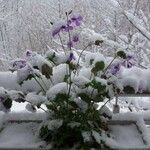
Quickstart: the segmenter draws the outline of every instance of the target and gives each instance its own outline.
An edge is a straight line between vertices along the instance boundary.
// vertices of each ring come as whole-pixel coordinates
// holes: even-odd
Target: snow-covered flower
[[[27,64],[27,61],[23,59],[18,59],[16,60],[12,63],[12,66],[15,71],[16,70],[24,68]]]
[[[27,58],[28,57],[31,57],[32,55],[32,51],[31,50],[27,50],[25,54]]]
[[[71,41],[70,40],[67,44],[68,48],[72,48],[73,46],[73,42]]]
[[[74,42],[78,42],[79,40],[79,36],[78,35],[74,35],[72,38],[73,43]]]
[[[4,97],[0,96],[0,102],[3,102],[4,101]]]
[[[116,75],[119,71],[121,67],[121,64],[117,63],[118,64],[114,64],[112,65],[110,70],[111,74]]]
[[[83,17],[80,15],[76,16],[73,16],[71,19],[73,23],[75,23],[76,26],[80,26],[81,24],[82,19],[83,21]]]
[[[74,56],[73,52],[70,52],[70,53],[69,57],[67,61],[70,62],[73,60],[75,60],[75,56]]]
[[[137,61],[134,55],[128,54],[126,60],[121,64],[124,66],[128,68],[130,68],[136,65],[137,63]]]

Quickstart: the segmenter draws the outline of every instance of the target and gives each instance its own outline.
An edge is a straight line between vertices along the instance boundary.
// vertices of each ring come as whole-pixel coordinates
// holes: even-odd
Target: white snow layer
[[[38,128],[38,124],[34,123],[27,123],[19,124],[15,123],[13,124],[7,124],[3,130],[1,131],[0,138],[0,148],[31,148],[35,148],[42,147],[46,144],[38,138],[36,134]]]

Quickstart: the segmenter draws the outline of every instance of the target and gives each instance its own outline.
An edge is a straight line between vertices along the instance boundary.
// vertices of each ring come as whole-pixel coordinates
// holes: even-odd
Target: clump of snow
[[[28,111],[33,112],[33,113],[37,111],[36,109],[32,104],[28,103],[26,106],[26,108]]]
[[[135,93],[139,92],[140,93],[145,92],[149,92],[150,90],[150,86],[148,82],[145,82],[149,80],[150,74],[150,70],[148,69],[143,69],[133,66],[135,67],[130,68],[126,68],[122,67],[121,69],[121,73],[119,74],[119,78],[118,80],[120,83],[122,87],[130,86],[131,87],[135,90]]]
[[[82,67],[80,70],[79,75],[80,77],[80,75],[86,77],[88,79],[92,78],[91,77],[91,68]]]
[[[61,64],[59,65],[55,67],[54,66],[52,79],[55,84],[62,82],[64,82],[65,76],[68,75],[69,75],[69,68],[67,64]]]
[[[52,120],[48,122],[48,129],[52,131],[59,128],[63,125],[63,120],[57,119],[53,120]]]
[[[61,82],[63,83],[59,83],[55,85],[47,91],[46,95],[47,95],[48,100],[53,100],[56,96],[58,94],[67,94],[68,92],[68,86],[66,82]]]
[[[94,66],[96,62],[103,61],[105,65],[106,61],[106,60],[104,56],[100,53],[89,53],[85,55],[85,64],[87,67],[92,65],[93,66]]]
[[[73,79],[73,83],[79,87],[82,88],[84,88],[86,84],[90,82],[90,80],[83,76],[79,75],[77,77],[76,75]]]
[[[99,134],[98,132],[93,130],[92,133],[92,135],[96,141],[96,142],[100,144],[102,139],[101,134],[100,136],[100,132]]]
[[[73,122],[68,123],[68,126],[72,127],[70,128],[78,127],[82,124],[81,123],[72,121]]]
[[[77,98],[73,100],[75,101],[73,102],[77,102],[76,103],[80,109],[84,112],[87,110],[88,106],[88,104],[79,98]]]
[[[102,107],[99,111],[101,112],[99,113],[106,117],[111,118],[112,118],[113,114],[107,106]]]
[[[83,131],[82,134],[82,135],[84,142],[88,142],[91,141],[91,132],[87,131]]]
[[[45,96],[41,95],[38,94],[38,95],[34,92],[30,92],[32,93],[28,93],[26,97],[26,100],[32,104],[37,106],[45,102],[47,101],[45,100],[47,100]]]

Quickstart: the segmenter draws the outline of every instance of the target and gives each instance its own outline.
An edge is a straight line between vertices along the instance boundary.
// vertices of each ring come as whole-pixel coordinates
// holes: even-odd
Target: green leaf
[[[65,75],[64,80],[64,82],[68,83],[68,78],[69,80],[70,75]]]
[[[122,57],[120,58],[126,59],[126,53],[123,51],[118,51],[117,54],[117,56]]]
[[[94,61],[94,59],[90,59],[90,65],[92,65]]]
[[[123,90],[124,92],[125,93],[130,94],[134,94],[135,92],[134,88],[130,86],[126,86],[126,88],[125,86]]]
[[[55,111],[53,112],[57,111],[57,108],[52,104],[46,104],[47,109],[50,110]]]
[[[95,96],[93,100],[95,102],[101,102],[105,99],[104,98],[102,94],[99,94]]]
[[[103,42],[103,40],[96,40],[95,43],[95,45],[100,46]]]
[[[106,85],[101,84],[101,82],[97,82],[94,78],[94,80],[92,80],[90,86],[91,86],[95,89],[97,89],[99,93],[101,93],[105,92],[106,88]]]
[[[78,96],[84,101],[88,103],[90,103],[92,99],[91,100],[90,96],[85,93],[79,93]]]
[[[68,104],[71,106],[76,109],[79,108],[77,104],[75,103],[77,102],[72,101],[68,101]]]
[[[40,129],[39,134],[40,138],[44,139],[42,140],[50,141],[52,137],[50,130],[49,130],[47,125],[43,125]]]
[[[54,101],[57,102],[63,102],[68,100],[68,98],[69,98],[67,94],[58,93],[55,98]]]
[[[69,65],[70,70],[76,70],[77,68],[78,67],[74,64],[70,62],[68,63]]]
[[[45,77],[49,79],[52,74],[53,70],[52,71],[52,67],[48,66],[47,64],[43,64],[41,69],[43,69],[41,71],[44,76],[45,74]]]
[[[10,109],[12,105],[12,100],[8,97],[3,103],[3,104],[6,109]]]
[[[92,68],[91,72],[95,74],[99,71],[101,71],[105,68],[105,64],[104,61],[99,61],[97,62],[96,62],[94,67]]]

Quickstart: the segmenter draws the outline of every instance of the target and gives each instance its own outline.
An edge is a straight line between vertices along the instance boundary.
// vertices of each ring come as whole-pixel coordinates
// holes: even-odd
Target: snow
[[[53,71],[53,75],[52,79],[55,85],[56,84],[64,81],[66,75],[69,75],[69,68],[67,64],[61,64],[59,65],[55,67],[54,67]]]
[[[149,41],[150,39],[150,32],[147,30],[142,26],[141,26],[139,22],[141,21],[135,16],[131,13],[126,11],[124,11],[125,16],[129,19],[130,23],[131,21],[133,25],[139,30],[142,35],[144,35],[144,37],[146,37]]]
[[[91,68],[88,68],[85,67],[81,68],[81,69],[79,73],[79,77],[80,75],[86,77],[88,79],[92,78],[91,77]]]
[[[117,125],[113,126],[110,127],[111,133],[111,134],[113,137],[114,142],[116,145],[117,146],[113,148],[129,149],[134,148],[136,149],[137,148],[142,148],[146,147],[143,142],[141,136],[138,132],[138,130],[137,130],[135,125],[125,125],[123,126]],[[111,145],[112,147],[112,144]]]
[[[90,80],[83,76],[79,75],[77,77],[76,75],[73,79],[73,83],[78,86],[78,87],[83,88],[86,86],[84,85],[90,82]]]
[[[102,54],[98,53],[89,53],[85,55],[85,64],[87,67],[92,65],[93,66],[97,63],[95,62],[102,61],[103,61],[105,65],[106,60],[104,56]]]
[[[40,91],[41,89],[41,88],[37,83],[36,81],[32,79],[33,80],[25,81],[23,85],[21,87],[17,82],[17,72],[11,73],[13,72],[0,72],[0,86],[6,88],[4,89],[13,90],[17,90],[25,92],[30,91]]]
[[[133,88],[135,91],[135,93],[139,92],[140,93],[146,92],[150,92],[150,86],[149,82],[145,82],[149,80],[150,74],[150,69],[142,69],[135,66],[131,68],[127,68],[121,67],[121,70],[118,76],[119,77],[118,81],[119,81],[122,87],[124,87],[128,86],[133,87]]]
[[[52,120],[48,122],[48,129],[52,131],[57,129],[61,127],[63,124],[63,120],[57,119],[56,120]]]
[[[46,113],[42,113],[38,111],[37,113],[33,113],[22,111],[18,112],[20,113],[16,112],[6,113],[0,112],[0,120],[1,124],[2,122],[4,123],[10,120],[15,120],[13,121],[17,120],[21,120],[19,121],[24,120],[30,120],[28,121],[32,120],[31,121],[35,120],[33,121],[39,120],[43,120],[47,119],[47,115]]]
[[[34,123],[26,123],[20,124],[14,123],[12,124],[7,124],[3,130],[1,131],[0,138],[0,146],[1,150],[3,148],[35,148],[41,147],[45,145],[45,143],[38,138],[36,134],[38,128],[38,124]]]
[[[26,97],[26,100],[32,104],[37,106],[45,102],[47,101],[45,100],[47,100],[45,96],[39,95],[36,94],[36,93],[30,92],[32,93],[28,93]]]
[[[54,100],[54,99],[58,93],[63,94],[67,94],[68,92],[68,86],[66,82],[61,82],[63,83],[59,83],[55,85],[47,91],[46,96],[47,94],[48,100]]]
[[[100,134],[101,133],[97,133],[99,132],[93,130],[92,133],[93,136],[97,142],[97,143],[101,143],[102,138]]]
[[[82,134],[84,141],[85,142],[91,141],[91,133],[87,131],[83,131]]]
[[[97,40],[104,41],[105,43],[105,44],[109,45],[113,47],[113,46],[118,48],[125,49],[126,49],[126,47],[114,41],[110,40],[106,37],[103,35],[99,33],[96,33],[95,31],[88,28],[84,28],[81,34],[83,34],[83,36],[87,36],[90,41],[91,42],[95,42]]]

